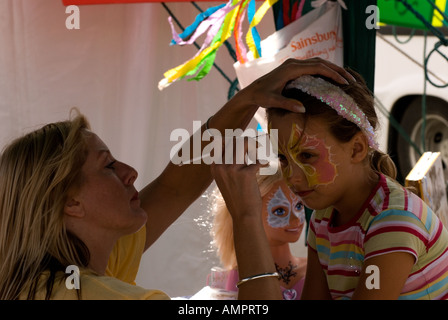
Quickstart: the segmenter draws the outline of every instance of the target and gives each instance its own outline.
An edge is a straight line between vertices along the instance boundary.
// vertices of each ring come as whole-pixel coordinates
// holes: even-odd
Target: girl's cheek
[[[331,150],[331,146],[326,146],[324,142],[321,140],[317,147],[319,154],[319,159],[314,165],[316,172],[317,177],[316,178],[316,183],[320,185],[327,185],[333,183],[338,175],[337,165],[332,158]]]

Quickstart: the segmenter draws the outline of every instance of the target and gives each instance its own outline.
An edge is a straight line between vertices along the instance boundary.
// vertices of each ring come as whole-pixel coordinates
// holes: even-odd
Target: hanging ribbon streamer
[[[172,43],[182,45],[190,44],[194,43],[197,39],[199,37],[207,31],[207,36],[202,47],[204,48],[210,44],[221,27],[224,20],[226,16],[234,7],[230,2],[226,5],[226,4],[217,7],[211,8],[212,10],[208,12],[211,13],[206,21],[203,22],[199,20],[204,16],[207,11],[201,14],[196,17],[196,21],[191,25],[187,27],[183,33],[179,35],[177,34],[173,25],[171,17],[168,18],[171,27],[173,38]],[[186,42],[182,39],[189,36],[192,32],[193,34]]]
[[[186,76],[190,76],[199,71],[201,67],[205,67],[205,70],[199,74],[197,80],[203,77],[208,68],[210,61],[214,61],[215,52],[230,35],[233,30],[233,25],[235,18],[236,12],[235,8],[239,1],[237,0],[231,0],[227,5],[216,11],[213,15],[215,15],[216,21],[210,29],[204,42],[204,44],[195,56],[190,60],[179,66],[164,73],[165,78],[160,81],[158,86],[160,91],[165,88],[175,81],[182,79]],[[213,37],[212,43],[207,47],[204,45]],[[205,20],[197,27],[201,27],[201,24],[206,23],[210,26],[209,22]],[[204,31],[208,28],[202,28]],[[216,31],[217,28],[220,32]],[[216,34],[213,36],[214,31]],[[198,34],[196,38],[200,35]]]
[[[231,0],[226,4],[212,7],[196,16],[195,21],[180,34],[175,31],[171,17],[168,18],[171,28],[173,37],[171,44],[185,45],[192,44],[202,35],[206,34],[205,40],[196,55],[188,61],[164,73],[164,78],[159,83],[159,89],[162,90],[174,82],[182,79],[186,77],[191,77],[187,80],[199,80],[208,74],[214,63],[216,57],[217,51],[224,42],[233,34],[236,45],[236,55],[239,62],[244,63],[248,61],[248,51],[250,51],[253,58],[257,58],[261,57],[261,39],[256,27],[260,22],[266,13],[278,0],[266,0],[256,12],[255,0]],[[247,50],[243,40],[243,35],[242,26],[246,12],[248,17],[248,21],[250,25],[246,37]]]
[[[255,0],[250,0],[248,11],[248,20],[250,24],[249,29],[249,30],[246,35],[246,42],[248,46],[249,49],[252,53],[253,58],[259,58],[261,55],[260,37],[258,32],[255,27],[258,23],[254,19],[258,12],[256,14],[255,9]]]
[[[243,23],[245,15],[247,11],[247,5],[250,0],[245,0],[240,7],[239,10],[236,20],[234,30],[235,48],[237,59],[240,63],[245,63],[247,60],[247,51],[243,41],[242,40],[243,35],[242,28]]]
[[[208,18],[213,19],[211,16],[217,11],[227,5],[226,4],[222,4],[217,6],[209,8],[204,12],[200,13],[195,19],[194,23],[187,27],[181,34],[177,34],[173,25],[171,16],[167,18],[171,27],[173,38],[170,44],[173,45],[177,44],[181,45],[193,43],[197,36],[192,38],[188,41],[183,41],[184,38],[188,38],[193,32],[197,33],[201,31],[198,27],[202,21]]]

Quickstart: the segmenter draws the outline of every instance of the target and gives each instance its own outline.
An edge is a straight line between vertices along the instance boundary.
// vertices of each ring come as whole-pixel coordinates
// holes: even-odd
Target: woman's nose
[[[138,176],[138,172],[132,167],[124,163],[121,163],[120,161],[120,177],[124,184],[127,185],[132,185],[136,180]]]

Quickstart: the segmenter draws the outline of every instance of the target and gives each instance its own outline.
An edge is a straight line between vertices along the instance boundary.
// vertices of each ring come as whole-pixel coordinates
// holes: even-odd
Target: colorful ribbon
[[[262,55],[260,42],[261,42],[260,36],[256,28],[266,13],[278,0],[266,0],[256,12],[255,9],[255,0],[231,0],[226,4],[212,7],[197,16],[194,22],[189,26],[179,35],[175,30],[171,17],[168,18],[171,28],[173,37],[171,44],[185,45],[192,44],[202,35],[206,33],[205,39],[201,47],[194,57],[183,64],[171,69],[164,73],[164,78],[159,83],[159,89],[162,90],[174,82],[187,77],[192,77],[187,80],[199,80],[209,73],[216,57],[217,51],[224,42],[233,34],[236,45],[236,53],[237,59],[240,63],[244,63],[248,61],[248,51],[243,41],[243,34],[242,27],[245,15],[247,14],[250,26],[246,36],[246,43],[248,48],[252,54],[253,58],[258,58]]]
[[[181,34],[177,34],[173,25],[171,16],[167,18],[171,27],[173,38],[170,44],[173,45],[177,44],[181,45],[188,44],[192,44],[199,35],[196,36],[197,33],[202,31],[198,27],[202,21],[210,17],[209,21],[212,19],[216,20],[213,16],[214,13],[225,6],[227,4],[222,4],[217,6],[209,8],[204,12],[200,13],[195,19],[194,23],[187,27]],[[187,38],[194,32],[196,33],[191,37],[189,41],[183,41],[183,38]],[[205,31],[204,30],[201,34]]]

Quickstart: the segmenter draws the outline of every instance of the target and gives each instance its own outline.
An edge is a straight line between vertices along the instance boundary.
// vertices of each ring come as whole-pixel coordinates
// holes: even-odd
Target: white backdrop
[[[171,131],[176,128],[185,128],[191,132],[193,120],[204,121],[227,101],[228,83],[215,69],[201,82],[180,81],[161,92],[156,88],[165,71],[184,62],[196,53],[195,47],[169,47],[171,35],[167,19],[168,15],[160,3],[80,6],[80,30],[69,30],[65,27],[66,13],[61,0],[0,0],[0,148],[15,137],[49,122],[68,119],[70,107],[76,106],[88,117],[94,130],[108,145],[115,157],[135,167],[140,174],[135,186],[140,189],[158,175],[169,161],[169,152],[174,143],[169,140]],[[198,223],[207,219],[207,199],[203,196],[191,206],[144,255],[137,281],[143,287],[160,289],[172,296],[192,295],[203,287],[210,268],[218,263],[213,252],[209,252],[209,231]],[[185,26],[190,24],[198,12],[190,3],[169,3],[168,5]],[[231,78],[235,78],[232,59],[223,46],[218,54],[216,62]],[[268,12],[260,28],[262,36],[274,31],[272,15]],[[217,2],[198,3],[204,10]]]

